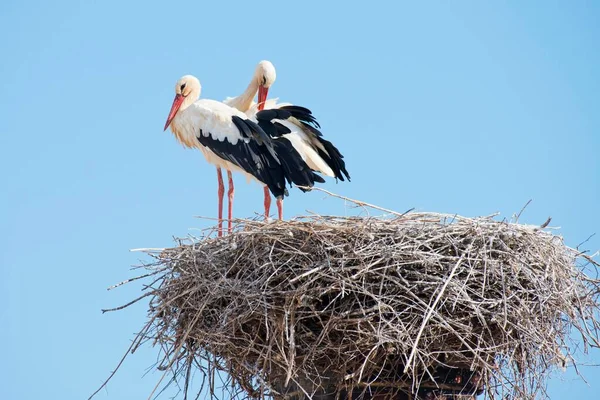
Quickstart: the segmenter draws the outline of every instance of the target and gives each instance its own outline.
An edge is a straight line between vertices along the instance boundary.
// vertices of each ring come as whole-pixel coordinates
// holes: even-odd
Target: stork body
[[[243,112],[250,118],[258,121],[262,128],[274,139],[289,141],[294,148],[311,169],[330,177],[334,177],[342,181],[351,179],[346,169],[342,154],[331,142],[324,139],[317,121],[307,108],[296,106],[289,103],[277,103],[276,99],[267,100],[268,90],[276,80],[276,70],[271,62],[264,60],[257,65],[254,75],[245,91],[239,96],[225,99],[225,103]],[[265,187],[265,210],[268,217],[268,205],[270,201],[269,192]],[[262,113],[262,119],[257,114],[263,110],[272,110],[267,113]],[[253,98],[258,93],[258,103],[254,103]]]
[[[217,167],[219,187],[219,236],[222,232],[222,203],[224,188],[220,169],[224,168],[229,172],[240,172],[250,179],[255,179],[264,185],[276,197],[279,205],[287,193],[286,182],[312,187],[315,181],[322,181],[320,177],[312,172],[293,147],[274,140],[259,126],[240,111],[218,101],[203,99],[198,100],[202,88],[197,78],[187,75],[178,81],[175,89],[176,95],[165,126],[165,130],[170,126],[177,140],[186,147],[200,149],[207,161]],[[230,189],[229,198],[233,201],[233,194]],[[262,122],[263,126],[267,127],[269,123]],[[228,217],[231,221],[231,209]],[[230,184],[232,184],[230,173],[229,175]]]

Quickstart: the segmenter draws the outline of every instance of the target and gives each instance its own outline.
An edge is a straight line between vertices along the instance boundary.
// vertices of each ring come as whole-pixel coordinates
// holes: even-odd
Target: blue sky
[[[216,174],[197,152],[181,148],[170,133],[161,131],[173,97],[174,82],[183,74],[195,74],[203,83],[203,97],[217,99],[238,94],[245,88],[257,61],[269,58],[277,68],[278,78],[269,95],[312,108],[323,127],[323,131],[344,153],[353,182],[324,185],[328,190],[400,211],[410,208],[475,216],[500,212],[508,218],[533,198],[521,221],[539,225],[550,215],[568,244],[577,245],[599,229],[600,150],[600,78],[600,4],[596,2],[479,2],[420,4],[375,1],[337,4],[313,1],[209,2],[18,2],[11,0],[0,2],[0,130],[0,166],[3,190],[0,196],[0,301],[0,342],[3,346],[0,399],[86,399],[112,370],[145,318],[144,303],[122,312],[102,315],[99,309],[119,305],[140,293],[136,283],[107,293],[106,287],[135,274],[127,269],[145,258],[127,249],[172,246],[172,237],[194,234],[209,223],[193,216],[216,216]],[[146,398],[160,374],[143,375],[156,359],[156,349],[145,347],[128,360],[99,399]],[[554,398],[589,397],[600,391],[600,370],[584,369],[589,385],[571,373],[555,375],[548,389]],[[324,198],[322,193],[302,194],[295,189],[286,202],[286,217],[313,211],[325,214],[353,213],[339,200]],[[235,216],[248,218],[261,211],[261,188],[237,178]],[[599,350],[581,361],[600,364]],[[600,249],[598,235],[587,243],[588,250]]]

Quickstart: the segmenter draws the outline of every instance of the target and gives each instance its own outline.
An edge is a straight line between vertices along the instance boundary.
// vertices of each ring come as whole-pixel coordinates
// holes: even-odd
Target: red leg
[[[265,216],[265,220],[268,220],[270,212],[271,199],[269,190],[267,186],[264,186],[264,200]]]
[[[279,220],[282,220],[283,218],[283,200],[282,198],[278,198],[277,200],[278,216]]]
[[[223,205],[224,187],[222,175],[221,168],[217,167],[218,189],[218,237],[221,237],[223,233]]]
[[[234,184],[231,171],[227,171],[228,179],[228,187],[229,185],[228,194],[228,232],[231,233],[232,231],[232,212],[234,196]]]

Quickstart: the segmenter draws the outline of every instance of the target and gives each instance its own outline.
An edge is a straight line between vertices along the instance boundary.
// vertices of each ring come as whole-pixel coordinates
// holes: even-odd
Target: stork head
[[[175,97],[173,101],[171,109],[164,127],[164,131],[168,128],[178,111],[186,109],[200,97],[201,87],[199,80],[195,77],[191,75],[185,75],[176,82],[175,87]]]
[[[276,74],[275,69],[272,63],[268,61],[264,60],[257,65],[255,73],[255,77],[258,81],[259,85],[258,98],[258,109],[261,110],[264,108],[264,102],[266,101],[269,88],[275,82],[276,78]]]

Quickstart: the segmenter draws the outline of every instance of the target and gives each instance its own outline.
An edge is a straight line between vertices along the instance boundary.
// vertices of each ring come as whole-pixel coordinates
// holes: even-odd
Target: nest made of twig
[[[584,344],[597,344],[600,282],[587,276],[581,267],[582,261],[598,265],[577,250],[566,247],[560,237],[535,227],[486,218],[468,218],[430,213],[411,213],[393,218],[315,216],[268,223],[244,220],[232,234],[219,238],[207,238],[157,253],[157,264],[150,267],[156,279],[151,286],[150,319],[139,339],[151,339],[163,348],[162,368],[184,376],[186,390],[193,367],[207,374],[225,372],[233,394],[243,398],[310,396],[320,393],[369,393],[384,388],[416,393],[421,387],[445,388],[437,372],[441,368],[473,371],[468,389],[472,394],[485,388],[489,398],[531,398],[543,389],[548,372],[571,362],[573,331],[579,332]],[[209,379],[211,393],[215,393],[214,380]]]

